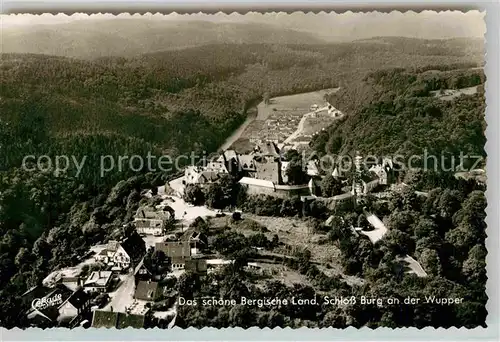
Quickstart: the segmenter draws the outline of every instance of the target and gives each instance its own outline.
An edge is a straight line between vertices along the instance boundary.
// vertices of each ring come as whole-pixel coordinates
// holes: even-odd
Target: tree
[[[334,177],[330,174],[329,174],[323,178],[321,182],[321,192],[323,197],[331,197],[342,193],[342,183],[338,179]]]
[[[415,248],[415,244],[410,235],[406,233],[399,230],[394,230],[390,229],[386,234],[383,239],[385,245],[396,254],[411,254]]]
[[[359,214],[357,221],[357,227],[360,227],[366,230],[366,228],[370,227],[370,225],[367,219],[365,214],[361,213],[362,214]]]
[[[209,229],[210,228],[208,224],[202,217],[198,216],[193,221],[189,226],[189,228],[192,228],[197,231],[201,232],[205,234],[208,233]]]
[[[16,266],[21,268],[23,265],[31,263],[33,261],[34,257],[33,255],[27,248],[21,247],[18,252],[15,258],[15,264]]]
[[[306,170],[301,160],[297,159],[290,161],[285,171],[288,181],[289,184],[296,185],[301,185],[307,183],[307,175]]]
[[[280,213],[281,216],[291,216],[300,215],[301,213],[302,203],[299,197],[294,197],[292,198],[288,198],[283,201],[281,206]]]
[[[420,209],[420,201],[418,197],[415,192],[415,187],[405,187],[404,189],[398,192],[393,193],[392,197],[390,201],[390,206],[392,210],[398,209],[407,211],[418,210]]]
[[[210,184],[207,188],[204,195],[205,195],[205,203],[208,207],[218,209],[223,209],[224,207],[224,196],[221,185],[219,183],[215,182],[215,183]]]
[[[442,193],[438,203],[438,207],[440,216],[447,219],[451,219],[454,214],[460,209],[462,200],[460,192],[456,190],[445,189]]]
[[[164,252],[160,250],[153,251],[149,250],[144,259],[144,265],[155,275],[160,275],[166,272],[170,266],[170,260],[166,256]]]
[[[301,160],[299,152],[295,149],[288,149],[285,153],[284,158],[285,160],[289,161],[296,160]]]
[[[409,211],[394,210],[391,214],[387,219],[386,225],[389,230],[396,230],[404,232],[411,232],[413,223],[413,219],[414,213]]]
[[[414,229],[414,233],[417,240],[422,238],[427,237],[438,234],[439,230],[438,226],[432,219],[424,217],[420,217],[418,222]]]
[[[248,305],[236,305],[231,308],[229,312],[229,323],[231,327],[239,327],[245,329],[254,326],[255,322],[255,311],[251,309]]]
[[[429,192],[427,197],[423,204],[422,208],[424,213],[430,216],[431,215],[435,215],[439,214],[438,205],[443,190],[440,188],[435,188],[430,191]]]
[[[199,185],[195,184],[187,184],[184,190],[184,195],[183,197],[186,202],[195,205],[202,205],[205,201],[205,196],[203,191]]]
[[[201,283],[198,275],[193,273],[187,272],[181,275],[178,280],[176,284],[176,289],[179,293],[180,296],[185,298],[190,299],[194,298],[196,293],[201,289]]]
[[[435,276],[439,276],[441,273],[442,269],[440,260],[437,252],[433,249],[424,249],[420,255],[419,261],[424,270],[429,274]]]
[[[474,282],[480,284],[485,284],[486,280],[486,260],[485,260],[487,252],[484,246],[478,244],[471,248],[468,254],[468,257],[463,264],[462,271],[463,275],[466,277],[467,281]]]
[[[476,243],[478,239],[476,235],[474,235],[472,225],[465,223],[456,228],[452,229],[445,234],[445,240],[456,248],[456,251],[463,255],[466,255],[470,248]]]
[[[218,209],[222,209],[229,206],[236,204],[236,199],[238,195],[238,185],[233,177],[229,175],[223,175],[218,181],[213,183],[209,185],[205,192],[206,204],[210,207]]]

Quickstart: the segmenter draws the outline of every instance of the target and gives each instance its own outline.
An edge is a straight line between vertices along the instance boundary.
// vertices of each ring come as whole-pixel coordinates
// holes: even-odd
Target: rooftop
[[[130,327],[139,329],[144,327],[145,318],[143,315],[129,314],[119,312],[105,311],[95,310],[93,316],[92,323],[92,327],[97,328],[116,328],[121,329]]]
[[[181,241],[183,242],[176,241],[174,242],[169,241],[165,242],[160,242],[155,244],[155,249],[160,250],[164,252],[166,256],[171,258],[173,262],[182,260],[191,257],[191,252],[190,245],[188,241]]]
[[[349,192],[346,193],[338,195],[332,197],[333,199],[339,201],[337,200],[342,200],[347,199],[353,197],[353,194]]]
[[[112,276],[112,271],[95,271],[91,273],[91,274],[87,279],[84,284],[84,286],[106,286],[110,280]]]
[[[139,282],[136,287],[135,293],[134,294],[134,298],[142,300],[150,301],[154,301],[157,297],[158,295],[158,291],[162,289],[163,288],[159,286],[158,282],[146,281],[139,281]]]
[[[147,219],[154,219],[163,220],[168,218],[169,216],[169,212],[162,211],[151,207],[142,207],[137,210],[135,217],[136,220]]]
[[[262,187],[275,188],[275,184],[273,182],[265,180],[252,178],[248,177],[242,177],[239,182],[240,184],[251,185],[260,186]]]

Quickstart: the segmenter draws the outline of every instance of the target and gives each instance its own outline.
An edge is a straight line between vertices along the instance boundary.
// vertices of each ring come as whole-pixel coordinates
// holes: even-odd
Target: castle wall
[[[256,185],[252,184],[244,184],[248,195],[270,195],[276,197],[285,199],[286,198],[291,198],[296,196],[300,196],[309,195],[309,189],[307,185],[301,186],[280,186],[278,185],[274,188],[263,186]]]

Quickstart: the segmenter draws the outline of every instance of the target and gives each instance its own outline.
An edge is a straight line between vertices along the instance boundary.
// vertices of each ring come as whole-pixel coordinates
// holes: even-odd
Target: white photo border
[[[487,292],[489,299],[487,305],[487,328],[468,329],[464,328],[401,328],[397,329],[383,328],[312,329],[304,328],[293,329],[289,328],[261,329],[256,327],[245,330],[240,328],[226,329],[205,328],[201,330],[194,328],[183,329],[176,328],[166,331],[158,329],[136,330],[131,328],[120,330],[98,329],[56,329],[44,330],[36,328],[22,330],[17,328],[9,330],[0,328],[0,341],[122,341],[200,340],[291,341],[303,340],[312,341],[328,340],[377,341],[435,341],[439,340],[462,341],[466,340],[479,341],[498,341],[500,328],[499,301],[498,291],[499,285],[499,236],[500,180],[499,155],[500,139],[499,96],[500,91],[499,80],[500,4],[498,0],[468,1],[383,1],[303,0],[299,1],[293,0],[238,0],[198,1],[194,0],[159,1],[136,1],[112,0],[102,1],[34,0],[28,1],[2,0],[1,15],[21,13],[41,14],[46,13],[65,13],[69,15],[77,12],[94,13],[172,13],[197,13],[266,12],[281,11],[290,13],[295,11],[314,12],[376,11],[383,12],[412,10],[418,12],[425,10],[443,11],[450,10],[478,10],[486,12],[486,63],[485,72],[487,76],[486,89],[487,110],[486,149],[488,157],[487,167],[488,181],[486,194],[488,202],[486,223],[488,224],[486,246],[488,250],[487,261]]]

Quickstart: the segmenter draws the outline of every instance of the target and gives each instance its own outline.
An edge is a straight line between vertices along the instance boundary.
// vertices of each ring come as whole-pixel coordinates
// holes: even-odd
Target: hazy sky
[[[464,13],[457,11],[438,12],[430,11],[424,11],[419,13],[411,12],[402,13],[397,11],[389,13],[372,12],[368,13],[357,13],[347,12],[339,14],[334,13],[306,14],[298,12],[289,15],[285,13],[271,13],[263,14],[254,12],[244,15],[235,13],[228,15],[221,13],[214,15],[197,14],[181,15],[175,13],[167,15],[157,14],[136,15],[122,14],[115,16],[111,14],[98,14],[90,15],[79,13],[70,16],[63,14],[53,15],[49,14],[37,15],[24,14],[18,15],[1,15],[3,29],[28,27],[38,25],[48,25],[62,23],[67,23],[77,20],[111,20],[115,18],[147,18],[151,20],[203,20],[217,22],[221,21],[242,22],[260,22],[308,31],[312,30],[326,34],[335,33],[330,31],[335,30],[343,25],[356,26],[379,25],[399,27],[409,23],[419,26],[424,30],[428,23],[438,23],[457,29],[457,36],[483,36],[486,30],[484,19],[484,13],[477,11],[471,11]]]

